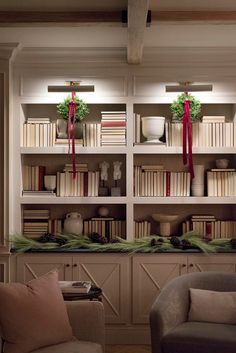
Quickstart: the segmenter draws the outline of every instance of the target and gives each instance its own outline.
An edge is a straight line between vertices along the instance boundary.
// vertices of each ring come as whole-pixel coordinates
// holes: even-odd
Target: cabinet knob
[[[74,265],[73,263],[73,267],[77,267],[78,266],[76,262]]]
[[[70,264],[66,264],[66,267],[70,267]]]
[[[191,264],[188,266],[192,268],[193,267],[195,266],[191,263]]]
[[[182,267],[185,268],[186,266],[186,264],[182,264]]]

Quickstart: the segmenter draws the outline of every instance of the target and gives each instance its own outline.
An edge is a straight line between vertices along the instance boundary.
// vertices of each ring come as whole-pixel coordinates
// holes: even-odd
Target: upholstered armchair
[[[71,352],[76,353],[104,353],[105,337],[104,311],[102,303],[97,301],[67,301],[66,304],[69,317],[70,323],[72,327],[74,336],[79,340],[75,340],[50,346],[35,350],[31,353],[67,353]]]
[[[188,314],[190,306],[190,293],[189,289],[192,288],[225,292],[236,292],[236,274],[209,272],[203,273],[193,273],[181,276],[175,279],[165,286],[157,299],[153,304],[150,315],[152,353],[232,353],[236,352],[236,325],[208,322],[188,321]]]

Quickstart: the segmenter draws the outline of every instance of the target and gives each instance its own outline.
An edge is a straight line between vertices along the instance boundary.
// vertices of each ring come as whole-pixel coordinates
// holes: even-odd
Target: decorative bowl
[[[224,169],[228,167],[229,161],[228,159],[217,159],[216,162],[216,167],[220,169]]]
[[[152,214],[152,218],[157,222],[172,222],[176,220],[179,216],[180,215],[172,214],[163,214],[159,213],[161,214]]]
[[[149,116],[145,117],[142,117],[142,132],[143,134],[147,139],[146,143],[152,143],[163,144],[163,142],[159,140],[163,135],[164,133],[165,117],[157,116]]]

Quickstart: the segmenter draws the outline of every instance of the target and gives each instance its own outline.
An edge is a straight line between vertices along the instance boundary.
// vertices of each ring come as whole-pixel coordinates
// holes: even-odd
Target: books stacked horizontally
[[[89,234],[95,232],[104,237],[109,241],[116,238],[117,237],[124,237],[125,235],[125,221],[121,220],[116,220],[112,217],[94,217],[88,220],[84,220],[84,234]]]
[[[77,163],[76,166],[76,175],[74,180],[73,175],[73,169],[72,164],[66,164],[64,168],[63,172],[57,172],[57,186],[56,190],[57,196],[65,197],[66,196],[76,196],[74,197],[92,196],[90,197],[98,196],[99,180],[99,171],[88,171],[87,163]]]
[[[63,145],[68,146],[68,140],[67,138],[61,139],[63,138],[56,138],[55,145]],[[78,146],[83,146],[83,139],[75,139],[74,142],[75,140],[75,145]]]
[[[87,293],[90,291],[91,287],[91,282],[89,281],[59,281],[59,285],[62,292],[63,293],[83,293]]]
[[[229,169],[231,168],[227,169],[210,169],[212,170],[207,172],[207,186],[208,196],[222,196],[220,197],[229,196],[236,196],[236,173],[235,169]]]
[[[83,145],[86,147],[97,147],[101,146],[101,124],[99,123],[87,123],[83,124]]]
[[[49,210],[24,210],[23,213],[23,234],[28,237],[31,238],[37,238],[43,235],[48,232],[48,230]]]
[[[151,223],[148,221],[134,221],[134,232],[135,238],[141,238],[146,236],[150,236],[151,234]]]
[[[101,122],[101,145],[104,146],[125,146],[126,144],[126,112],[124,111],[108,111],[104,112],[101,112],[102,117]]]
[[[46,166],[35,166],[23,165],[22,169],[23,185],[23,190],[26,191],[40,191],[44,190],[44,178]]]
[[[214,119],[208,119],[210,118],[204,120],[202,123],[198,122],[192,124],[192,139],[193,147],[236,147],[236,123],[230,122],[214,122]],[[167,146],[182,146],[183,131],[182,133],[183,126],[182,123],[165,123]]]
[[[164,170],[163,166],[157,165],[144,165],[140,166],[134,166],[134,196],[148,196],[152,197],[177,196],[190,196],[190,174],[187,172],[172,172]]]
[[[192,215],[190,220],[188,220],[182,223],[182,227],[183,233],[188,232],[192,230],[197,232],[197,233],[204,238],[210,239],[227,238],[231,238],[236,237],[236,221],[227,220],[223,221],[217,220],[214,215]]]
[[[28,118],[26,123],[23,124],[23,130],[21,133],[22,138],[21,142],[21,146],[26,147],[46,147],[53,146],[55,142],[56,138],[56,124],[50,122],[50,118],[44,117],[40,118]]]

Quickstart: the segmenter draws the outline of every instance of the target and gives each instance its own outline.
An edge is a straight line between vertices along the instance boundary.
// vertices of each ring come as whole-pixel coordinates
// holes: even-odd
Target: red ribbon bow
[[[76,179],[76,175],[75,156],[75,130],[76,112],[76,108],[78,104],[74,101],[74,100],[76,93],[74,92],[72,92],[72,100],[73,101],[69,102],[69,107],[68,126],[67,125],[68,132],[68,153],[70,153],[70,148],[71,138],[72,140],[72,157],[73,175],[73,179]],[[71,136],[71,132],[72,134],[72,139]]]
[[[194,178],[193,162],[192,153],[192,126],[190,118],[190,107],[191,101],[187,99],[184,102],[184,106],[183,127],[183,161],[184,165],[188,164],[188,168],[190,173],[191,179]],[[187,146],[188,148],[188,154],[187,151]]]

